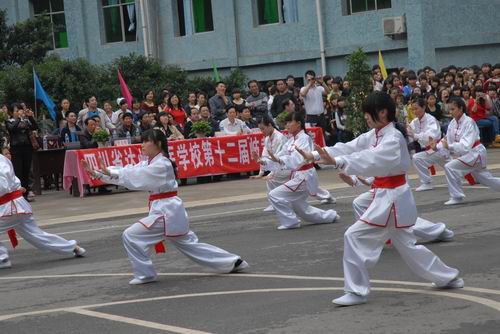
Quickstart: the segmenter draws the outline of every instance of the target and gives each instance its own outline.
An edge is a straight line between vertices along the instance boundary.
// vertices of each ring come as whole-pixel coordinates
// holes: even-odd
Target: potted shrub
[[[201,120],[194,123],[193,124],[191,130],[191,134],[193,134],[198,138],[204,138],[208,136],[212,131],[212,129],[208,122],[203,120]]]
[[[97,129],[92,136],[92,139],[96,142],[98,143],[98,147],[100,148],[102,147],[106,147],[109,141],[110,137],[109,133],[105,130],[101,129]]]

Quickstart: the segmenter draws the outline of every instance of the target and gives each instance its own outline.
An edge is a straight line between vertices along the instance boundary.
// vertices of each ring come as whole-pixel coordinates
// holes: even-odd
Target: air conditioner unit
[[[407,30],[406,29],[406,23],[405,16],[399,16],[395,17],[383,18],[383,28],[384,34],[385,36],[394,37],[398,35],[401,35],[406,34]]]

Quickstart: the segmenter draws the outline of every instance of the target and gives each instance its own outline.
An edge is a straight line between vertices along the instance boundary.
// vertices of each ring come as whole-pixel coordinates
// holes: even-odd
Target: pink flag
[[[127,102],[128,106],[129,109],[132,110],[132,100],[133,98],[130,92],[128,87],[125,82],[119,69],[118,70],[118,78],[119,80],[121,93]]]

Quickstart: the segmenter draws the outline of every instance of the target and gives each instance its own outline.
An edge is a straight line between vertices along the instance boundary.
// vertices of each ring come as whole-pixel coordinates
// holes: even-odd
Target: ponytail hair
[[[160,146],[161,151],[164,156],[169,159],[172,165],[174,172],[175,177],[177,178],[177,166],[175,162],[170,158],[168,146],[168,141],[165,134],[161,130],[157,129],[151,129],[146,131],[141,134],[141,138],[143,142],[152,142]]]

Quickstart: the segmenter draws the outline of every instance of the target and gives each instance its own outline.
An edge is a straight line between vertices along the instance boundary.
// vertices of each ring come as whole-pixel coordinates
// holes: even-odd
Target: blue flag
[[[56,107],[54,103],[47,93],[45,92],[35,71],[33,67],[33,76],[34,82],[35,96],[36,100],[40,100],[44,103],[48,110],[51,118],[55,121],[56,119],[56,114],[55,107]]]

